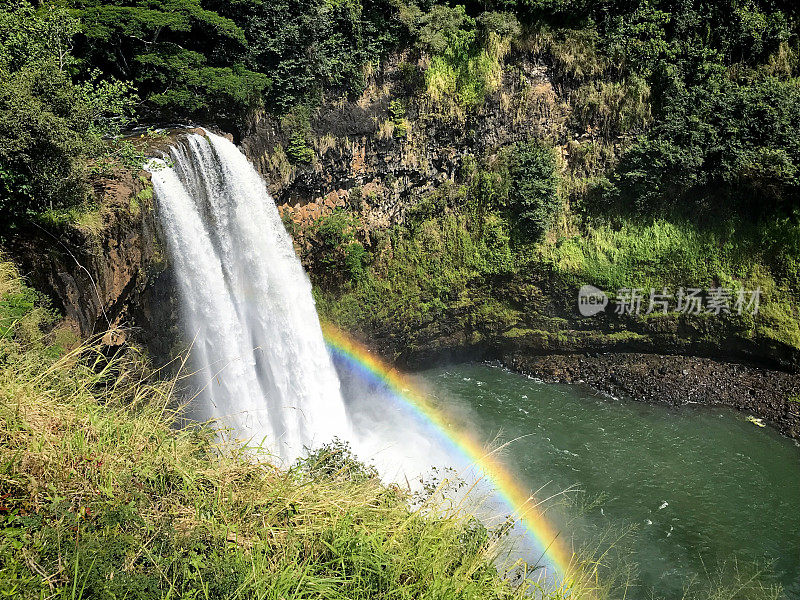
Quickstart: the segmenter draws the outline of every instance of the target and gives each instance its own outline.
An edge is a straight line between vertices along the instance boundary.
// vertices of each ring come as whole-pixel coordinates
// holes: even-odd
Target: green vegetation
[[[641,0],[594,3],[562,0],[417,0],[9,0],[0,7],[0,235],[15,235],[28,220],[57,231],[68,224],[99,234],[104,215],[89,191],[91,180],[141,165],[142,155],[119,135],[133,125],[195,120],[241,132],[260,110],[280,118],[282,135],[267,159],[287,184],[292,173],[317,166],[312,118],[322,99],[357,100],[375,68],[390,55],[399,56],[402,97],[391,97],[381,132],[401,144],[414,144],[430,118],[463,129],[502,93],[522,55],[545,65],[567,115],[563,136],[527,140],[463,159],[459,175],[407,207],[405,224],[367,233],[356,215],[339,209],[315,222],[308,238],[320,313],[349,329],[384,333],[409,349],[438,337],[453,345],[502,342],[569,344],[565,317],[544,312],[584,282],[606,289],[712,286],[763,290],[761,313],[728,320],[736,336],[800,348],[800,47],[796,4],[769,0]],[[326,447],[288,470],[273,469],[256,451],[219,447],[207,428],[178,429],[173,382],[160,381],[133,349],[111,357],[76,340],[6,262],[0,264],[0,593],[20,597],[522,598],[526,592],[501,579],[492,564],[496,538],[467,516],[441,511],[431,503],[412,511],[406,493],[383,486],[341,446]],[[613,331],[609,341],[642,341],[633,331]],[[147,189],[128,203],[135,214],[153,192]],[[520,101],[514,123],[532,118]]]
[[[335,286],[343,281],[361,281],[365,276],[365,264],[367,257],[367,253],[363,246],[356,238],[355,233],[358,226],[357,220],[344,210],[335,210],[331,214],[316,220],[314,233],[316,245],[313,251],[317,263],[321,268],[322,275],[327,278],[329,285]]]
[[[417,46],[431,55],[430,64],[425,73],[426,94],[436,103],[453,102],[457,108],[474,108],[482,103],[487,93],[497,90],[502,66],[501,61],[509,50],[511,37],[519,33],[519,25],[515,17],[509,13],[484,12],[478,19],[468,16],[463,5],[454,6],[438,5],[432,7],[429,13],[419,12],[414,19],[407,19],[410,31],[418,37]]]
[[[465,203],[479,211],[478,199],[469,194],[464,186],[447,186],[422,200],[410,211],[408,226],[392,228],[374,241],[368,271],[364,276],[344,283],[334,293],[318,291],[318,308],[325,317],[353,330],[382,331],[412,346],[427,328],[437,328],[455,314],[463,327],[467,329],[477,321],[490,322],[497,331],[514,323],[517,312],[491,296],[491,289],[479,283],[512,273],[516,269],[507,220],[494,213],[481,217],[481,234],[475,232],[474,217],[453,207]]]
[[[397,100],[392,100],[389,105],[389,111],[393,128],[393,136],[397,138],[406,138],[409,133],[409,123],[406,117],[406,111],[403,103]]]
[[[101,142],[129,123],[194,119],[239,129],[252,111],[262,108],[278,116],[300,114],[306,124],[323,95],[355,96],[364,89],[367,74],[390,53],[401,51],[408,98],[396,99],[389,110],[393,136],[407,138],[406,104],[417,101],[422,113],[463,119],[479,112],[487,96],[499,88],[510,56],[531,51],[548,65],[571,110],[569,127],[573,133],[591,132],[592,144],[570,144],[571,176],[580,192],[577,204],[594,215],[614,210],[651,217],[731,214],[767,220],[777,216],[797,219],[800,183],[800,145],[794,134],[800,124],[797,11],[793,5],[762,0],[690,0],[679,5],[661,0],[596,3],[518,0],[453,3],[439,1],[363,0],[233,0],[171,0],[159,3],[142,0],[69,0],[62,2],[15,0],[0,10],[0,157],[0,211],[10,217],[26,219],[45,209],[83,203],[91,165],[114,167],[100,156],[121,154]],[[282,145],[289,160],[303,167],[314,157],[308,129],[290,128]],[[546,208],[534,228],[545,230],[552,210]]]
[[[373,468],[355,462],[347,446],[337,442],[312,452],[291,469],[276,469],[260,451],[219,445],[210,428],[176,428],[175,381],[160,381],[133,348],[109,357],[92,345],[81,345],[54,326],[54,318],[7,262],[0,262],[0,505],[0,592],[9,597],[98,598],[302,598],[355,599],[398,598],[497,599],[557,597],[505,581],[491,563],[501,532],[488,531],[460,509],[438,504],[441,487],[420,498],[380,483]]]
[[[491,82],[515,73],[513,61],[505,62],[508,51],[532,52],[550,66],[550,76],[569,106],[566,145],[547,138],[488,150],[484,156],[464,159],[458,183],[445,185],[409,208],[407,224],[372,238],[367,274],[331,293],[319,290],[320,305],[329,317],[347,326],[390,332],[399,339],[425,340],[427,334],[466,333],[476,339],[564,325],[543,319],[534,302],[553,292],[572,294],[572,288],[588,282],[612,292],[620,288],[730,287],[734,290],[759,288],[763,294],[760,314],[728,323],[739,337],[777,341],[800,349],[799,276],[797,250],[800,246],[800,152],[795,133],[800,125],[798,9],[785,3],[695,0],[678,5],[657,0],[643,0],[631,3],[496,2],[455,5],[407,6],[400,14],[423,57],[424,84],[415,89],[421,107],[429,100],[447,107],[450,117],[479,116],[484,97],[494,91]],[[406,66],[402,77],[412,82]]]
[[[521,332],[552,328],[553,334],[570,325],[557,315],[542,315],[546,303],[564,296],[566,303],[581,285],[590,283],[613,294],[620,288],[641,288],[647,298],[651,289],[676,291],[678,287],[726,287],[734,290],[762,290],[759,315],[732,315],[728,323],[736,335],[749,339],[774,340],[800,349],[800,313],[798,306],[800,224],[791,219],[746,222],[734,215],[711,222],[707,219],[665,218],[620,218],[614,215],[580,217],[568,212],[556,218],[562,208],[561,193],[571,182],[558,177],[551,152],[535,145],[521,144],[506,150],[489,165],[466,160],[459,183],[446,185],[425,197],[409,210],[406,223],[375,237],[366,258],[367,272],[332,288],[318,278],[318,306],[325,317],[350,329],[381,333],[397,341],[398,347],[411,349],[455,333],[469,343],[525,337]],[[608,342],[622,341],[621,335],[611,336]]]
[[[168,111],[172,119],[188,116],[226,120],[236,116],[245,108],[258,100],[258,94],[268,86],[270,80],[265,75],[247,69],[244,63],[246,42],[244,32],[234,21],[204,7],[200,0],[174,0],[158,4],[147,2],[100,2],[93,0],[77,0],[69,3],[80,22],[80,35],[77,40],[76,54],[82,63],[101,69],[104,74],[131,82],[147,102],[146,111]]]
[[[553,153],[547,149],[532,145],[522,145],[513,153],[508,175],[510,184],[508,203],[513,221],[523,237],[535,240],[541,239],[551,226],[562,203],[558,195],[558,180]]]
[[[91,161],[110,167],[120,164],[114,160],[119,144],[103,144],[101,137],[117,132],[126,123],[136,99],[129,84],[113,79],[101,79],[95,70],[86,71],[84,79],[77,81],[69,76],[77,62],[69,51],[79,23],[64,9],[49,5],[36,10],[30,4],[21,3],[16,7],[0,9],[0,217],[5,222],[15,217],[28,217],[44,210],[77,204],[85,200],[87,163]]]
[[[726,74],[713,73],[700,84],[690,87],[671,81],[661,119],[623,156],[616,180],[625,206],[632,205],[642,213],[663,213],[665,209],[687,213],[700,211],[716,215],[721,208],[755,216],[794,215],[798,208],[800,181],[800,144],[795,133],[800,125],[800,81],[765,77],[742,85],[732,82]]]
[[[587,282],[605,289],[719,285],[764,291],[759,317],[730,318],[736,335],[800,348],[800,45],[797,5],[775,0],[612,0],[600,3],[559,0],[463,0],[9,0],[0,7],[0,235],[15,235],[28,220],[55,230],[69,224],[98,234],[104,214],[90,194],[91,180],[141,165],[142,155],[119,135],[132,125],[194,120],[242,132],[256,111],[280,117],[282,137],[268,159],[287,182],[292,173],[316,166],[313,115],[322,99],[357,100],[374,69],[393,53],[401,59],[402,97],[391,97],[382,131],[399,144],[413,144],[429,118],[466,128],[497,95],[523,55],[545,65],[567,114],[563,137],[527,140],[463,159],[458,176],[407,207],[405,224],[366,234],[358,217],[340,209],[314,223],[309,240],[320,312],[348,328],[384,332],[409,348],[437,336],[461,343],[534,339],[559,345],[568,341],[564,316],[544,315],[548,302]],[[217,446],[207,429],[177,429],[172,382],[159,381],[132,349],[113,357],[78,342],[4,261],[0,278],[0,593],[23,597],[264,597],[385,598],[523,598],[491,565],[494,537],[465,515],[410,510],[407,495],[379,484],[368,467],[353,465],[345,448],[333,446],[282,472],[254,459],[257,453]],[[140,210],[151,189],[128,201],[133,214]],[[615,331],[609,340],[641,340],[637,332]],[[530,118],[522,101],[515,123]]]

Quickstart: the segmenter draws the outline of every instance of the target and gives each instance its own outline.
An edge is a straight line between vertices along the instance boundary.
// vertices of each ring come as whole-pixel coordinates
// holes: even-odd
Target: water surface
[[[470,364],[430,370],[419,374],[437,401],[471,420],[476,432],[488,443],[497,438],[502,441],[515,440],[504,450],[507,462],[520,479],[533,490],[541,487],[552,492],[574,486],[582,491],[571,495],[574,505],[555,509],[550,513],[580,545],[629,531],[611,553],[616,561],[634,560],[638,569],[636,597],[681,598],[686,581],[715,579],[719,568],[730,575],[738,563],[741,573],[748,573],[752,565],[770,565],[771,574],[764,580],[781,582],[788,598],[800,599],[800,447],[768,428],[759,428],[734,411],[704,407],[673,408],[610,398],[582,386],[544,384],[492,365]]]

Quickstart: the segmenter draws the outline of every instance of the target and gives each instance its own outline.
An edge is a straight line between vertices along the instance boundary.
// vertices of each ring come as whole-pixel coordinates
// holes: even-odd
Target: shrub
[[[735,212],[763,216],[781,212],[789,215],[800,200],[800,142],[796,134],[800,126],[800,86],[794,81],[787,82],[769,78],[745,85],[735,84],[723,76],[715,76],[708,81],[690,88],[675,84],[662,116],[649,133],[624,155],[620,164],[618,181],[624,197],[642,212],[659,214],[681,208],[689,214],[695,211],[728,213]]]
[[[286,154],[293,163],[311,163],[314,157],[314,153],[303,134],[299,132],[294,132],[290,138],[286,150]]]
[[[394,137],[399,138],[404,138],[408,136],[409,130],[409,123],[406,117],[406,109],[402,102],[398,100],[392,100],[389,105],[389,111],[394,128],[393,133]]]
[[[338,284],[361,281],[366,275],[366,265],[369,260],[369,254],[355,236],[358,225],[357,219],[345,210],[337,209],[328,215],[319,218],[314,225],[315,247],[314,251],[316,263],[321,266],[323,275],[331,282]]]
[[[431,56],[430,63],[425,73],[426,93],[436,102],[450,107],[460,117],[464,109],[474,108],[482,103],[487,93],[495,91],[499,86],[503,60],[510,47],[510,40],[520,33],[519,23],[511,13],[485,12],[477,20],[468,15],[463,5],[452,7],[437,5],[418,17],[419,28],[417,46]]]
[[[536,241],[542,238],[553,222],[561,206],[559,195],[559,178],[556,171],[556,161],[552,150],[530,143],[517,145],[510,158],[509,167],[510,186],[507,204],[518,233],[522,239]]]

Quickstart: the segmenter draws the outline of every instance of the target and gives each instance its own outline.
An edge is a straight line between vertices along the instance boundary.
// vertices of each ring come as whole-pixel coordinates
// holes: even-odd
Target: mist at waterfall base
[[[308,280],[265,183],[246,158],[230,141],[208,132],[208,136],[189,134],[170,150],[169,157],[149,162],[159,218],[179,290],[183,333],[191,343],[190,360],[198,393],[188,406],[188,417],[199,422],[213,421],[227,429],[227,438],[250,446],[265,446],[277,461],[289,466],[309,448],[315,448],[336,438],[348,441],[359,459],[375,465],[384,480],[419,489],[424,478],[435,467],[452,468],[471,488],[469,499],[457,498],[489,526],[501,523],[514,511],[500,500],[482,479],[482,475],[447,443],[445,436],[374,385],[370,385],[340,363],[338,375],[325,345]],[[514,555],[544,565],[543,553],[522,535],[514,536]],[[342,395],[340,376],[347,386],[346,398]]]

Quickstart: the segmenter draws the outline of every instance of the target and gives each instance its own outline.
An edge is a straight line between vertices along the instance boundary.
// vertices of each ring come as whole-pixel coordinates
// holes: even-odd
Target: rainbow
[[[557,569],[563,586],[573,566],[573,553],[566,548],[558,532],[548,523],[530,492],[522,487],[496,456],[487,452],[482,444],[467,432],[454,430],[447,416],[429,402],[424,394],[420,393],[411,380],[378,358],[335,326],[323,322],[322,327],[325,340],[332,355],[345,361],[348,365],[366,377],[388,389],[394,397],[408,407],[418,420],[430,424],[448,446],[456,450],[481,471],[499,495],[512,509],[515,515],[524,525],[548,563]]]

